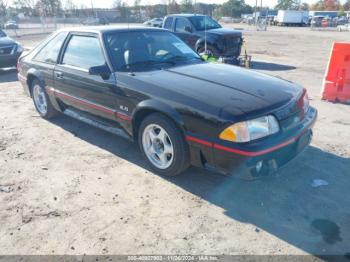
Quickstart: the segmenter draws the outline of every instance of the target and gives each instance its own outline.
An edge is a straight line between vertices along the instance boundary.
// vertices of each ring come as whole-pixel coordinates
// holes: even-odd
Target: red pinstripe
[[[200,139],[187,135],[186,138],[189,141],[204,145],[210,147],[220,150],[236,154],[247,156],[257,156],[269,153],[286,146],[296,141],[301,135],[305,133],[305,131],[297,136],[290,139],[284,142],[267,149],[259,151],[247,151],[233,148],[224,146],[219,144],[213,143]]]
[[[46,88],[48,91],[56,95],[57,96],[65,98],[87,106],[95,109],[115,116],[122,120],[129,121],[133,120],[132,119],[131,117],[127,115],[112,109],[93,103],[70,95],[52,88]]]

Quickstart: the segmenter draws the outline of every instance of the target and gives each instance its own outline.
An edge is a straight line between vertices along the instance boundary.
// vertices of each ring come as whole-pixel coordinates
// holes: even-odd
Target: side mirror
[[[186,32],[192,33],[192,28],[190,26],[186,26],[185,29]]]
[[[111,72],[109,68],[105,63],[104,65],[96,66],[89,68],[89,74],[92,75],[100,75],[103,80],[106,80],[110,78]]]

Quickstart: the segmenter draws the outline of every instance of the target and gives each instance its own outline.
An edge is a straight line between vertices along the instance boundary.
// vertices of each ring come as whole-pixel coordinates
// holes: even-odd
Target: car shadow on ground
[[[14,82],[18,81],[17,72],[18,71],[14,68],[2,69],[0,67],[0,83],[10,82]]]
[[[259,61],[252,61],[252,69],[258,70],[275,71],[284,71],[293,70],[297,68],[294,66],[279,64],[267,62]]]
[[[256,227],[255,231],[257,235],[264,231],[306,252],[317,255],[337,254],[344,255],[350,251],[349,245],[350,241],[350,196],[349,192],[350,186],[350,159],[332,154],[311,146],[307,150],[281,170],[273,177],[266,177],[252,181],[246,181],[197,168],[191,168],[182,175],[165,179],[210,203],[222,208],[226,215],[236,221],[252,224]],[[136,144],[80,122],[65,116],[61,116],[51,121],[51,122],[85,141],[139,166],[148,169],[146,162],[142,157]],[[313,179],[321,179],[328,182],[328,186],[312,187]]]

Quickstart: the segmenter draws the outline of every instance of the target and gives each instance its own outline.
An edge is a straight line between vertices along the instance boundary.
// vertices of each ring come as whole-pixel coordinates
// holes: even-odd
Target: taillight
[[[309,99],[306,89],[303,97],[303,110],[305,114],[307,113],[309,106]]]
[[[300,115],[301,119],[303,119],[308,110],[309,106],[309,100],[307,92],[306,88],[305,90],[304,88],[302,96],[300,97],[298,102],[297,105],[300,110]]]

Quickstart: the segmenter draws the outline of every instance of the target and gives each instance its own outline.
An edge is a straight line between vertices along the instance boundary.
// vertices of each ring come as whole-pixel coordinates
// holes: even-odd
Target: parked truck
[[[279,10],[277,16],[275,20],[276,25],[285,26],[301,26],[308,25],[309,21],[309,15],[307,11],[284,10],[283,10]]]

